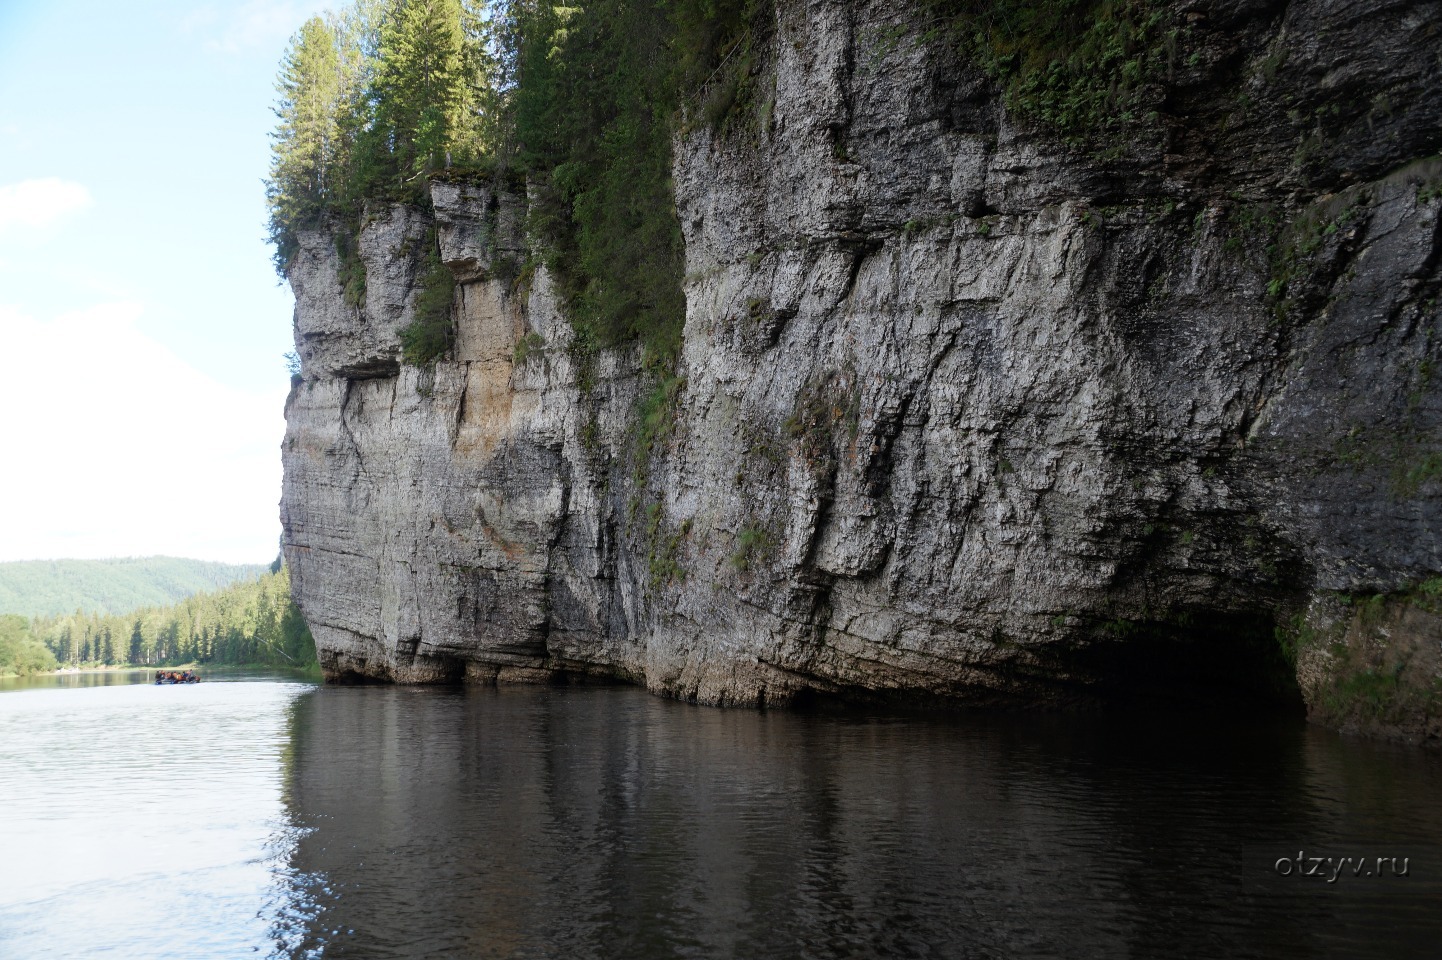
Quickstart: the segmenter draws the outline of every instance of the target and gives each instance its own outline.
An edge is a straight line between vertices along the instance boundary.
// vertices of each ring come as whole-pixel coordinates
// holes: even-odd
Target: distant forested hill
[[[201,592],[167,606],[135,609],[119,615],[84,614],[37,618],[27,625],[20,618],[0,616],[0,657],[6,654],[6,634],[13,673],[45,669],[44,661],[57,660],[62,666],[216,664],[303,666],[317,662],[314,640],[291,596],[288,570],[281,569],[213,591]]]
[[[212,591],[242,580],[253,580],[267,571],[266,564],[237,565],[160,556],[154,557],[93,560],[57,560],[0,562],[0,614],[17,614],[28,617],[51,616],[74,613],[77,609],[89,613],[121,614],[143,607],[166,606],[200,591]]]

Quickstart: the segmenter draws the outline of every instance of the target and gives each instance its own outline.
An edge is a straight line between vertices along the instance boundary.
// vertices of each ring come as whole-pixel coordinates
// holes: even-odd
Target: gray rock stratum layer
[[[349,302],[333,236],[305,234],[291,272],[303,376],[288,400],[283,519],[293,586],[330,676],[415,681],[608,676],[705,703],[773,704],[816,693],[989,703],[1066,703],[1223,687],[1261,698],[1279,673],[1294,674],[1314,717],[1432,743],[1442,734],[1442,396],[1433,377],[1441,355],[1442,4],[1196,0],[1176,6],[1190,55],[1177,68],[1157,125],[1117,159],[1011,118],[985,76],[937,44],[916,41],[913,4],[784,0],[765,42],[764,119],[720,135],[698,130],[677,141],[674,176],[686,251],[684,348],[675,379],[644,372],[632,351],[575,360],[571,330],[545,269],[517,280],[524,199],[472,185],[432,184],[433,212],[377,204],[357,237],[365,297]],[[456,281],[454,354],[423,370],[399,363],[398,331],[413,317],[422,265],[420,237],[433,226]],[[637,415],[648,402],[672,408],[659,427]]]

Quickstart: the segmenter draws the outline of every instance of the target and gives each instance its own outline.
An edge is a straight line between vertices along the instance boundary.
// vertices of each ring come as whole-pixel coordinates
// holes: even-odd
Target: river
[[[923,717],[877,712],[801,713],[695,708],[626,688],[473,688],[324,687],[281,676],[239,676],[157,688],[142,674],[88,674],[7,684],[0,698],[0,957],[21,958],[442,957],[670,958],[1053,957],[1438,957],[1442,936],[1442,761],[1437,753],[1351,739],[1278,717],[1041,716],[988,714]]]

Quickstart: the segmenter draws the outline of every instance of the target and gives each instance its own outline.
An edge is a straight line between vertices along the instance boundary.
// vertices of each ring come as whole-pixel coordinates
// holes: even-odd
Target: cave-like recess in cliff
[[[1137,625],[1116,640],[1098,642],[1077,650],[1072,661],[1090,674],[1103,678],[1094,689],[1107,701],[1121,705],[1224,706],[1251,710],[1305,712],[1302,696],[1296,680],[1295,665],[1288,660],[1275,635],[1274,619],[1268,614],[1207,611],[1192,615],[1185,625]]]

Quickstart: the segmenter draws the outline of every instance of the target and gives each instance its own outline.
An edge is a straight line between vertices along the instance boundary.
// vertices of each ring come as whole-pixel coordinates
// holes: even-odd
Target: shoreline
[[[197,673],[228,673],[254,671],[280,671],[298,673],[312,673],[319,677],[322,673],[318,664],[295,666],[260,663],[246,664],[206,664],[190,662],[176,665],[106,665],[78,667],[66,667],[48,671],[42,671],[22,676],[70,676],[88,674],[190,670]],[[0,678],[19,678],[21,674],[3,673]]]

